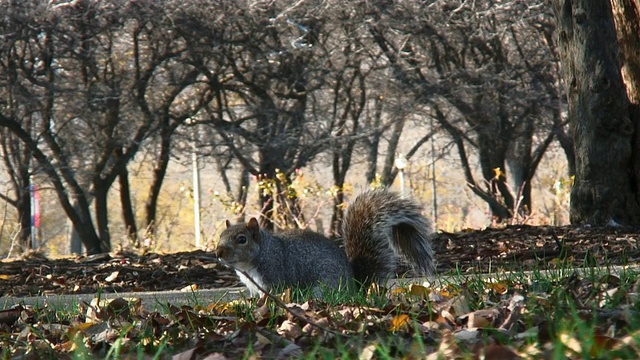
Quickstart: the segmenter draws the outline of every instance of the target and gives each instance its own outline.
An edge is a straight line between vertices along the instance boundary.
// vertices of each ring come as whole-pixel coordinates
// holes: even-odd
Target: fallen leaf
[[[462,319],[467,319],[467,326],[470,328],[494,328],[496,325],[501,315],[500,311],[496,309],[482,309],[464,315],[459,318]]]
[[[374,358],[376,352],[377,346],[376,344],[370,344],[366,346],[365,346],[361,352],[358,357],[359,360],[370,360]]]
[[[389,327],[389,331],[394,332],[399,331],[404,328],[408,325],[410,319],[408,315],[406,314],[401,314],[396,316],[391,319],[391,324]]]
[[[590,355],[595,358],[599,358],[608,353],[612,349],[618,345],[619,340],[608,336],[600,335],[595,335],[593,339],[594,340],[592,346],[590,350]]]
[[[17,306],[13,308],[0,311],[0,323],[5,324],[9,326],[12,326],[19,318],[24,308],[20,305]]]
[[[506,294],[508,290],[508,286],[506,284],[498,282],[493,282],[487,284],[489,288],[498,294],[502,295]]]
[[[119,271],[113,271],[109,276],[105,278],[105,281],[110,283],[115,281],[118,277],[119,275]]]
[[[302,356],[303,355],[302,350],[298,345],[291,343],[290,343],[282,349],[279,353],[277,357],[279,359],[283,359],[298,358]]]
[[[424,298],[428,297],[430,291],[427,287],[420,285],[415,284],[411,284],[409,287],[409,293],[412,295],[420,296]]]
[[[197,290],[198,289],[198,285],[196,284],[190,284],[180,289],[179,291],[184,292],[192,292]]]
[[[574,337],[569,334],[565,333],[561,333],[559,338],[562,343],[569,349],[575,353],[580,354],[582,350],[582,347],[580,341],[579,341]]]
[[[289,320],[284,320],[280,326],[277,330],[278,334],[290,340],[294,340],[302,336],[302,330],[299,325]]]

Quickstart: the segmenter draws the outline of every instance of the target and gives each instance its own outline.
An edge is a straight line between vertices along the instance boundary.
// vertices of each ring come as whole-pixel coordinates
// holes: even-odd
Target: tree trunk
[[[20,225],[19,244],[20,242],[21,252],[32,248],[31,237],[31,199],[30,188],[29,175],[27,174],[22,187],[18,191],[18,199],[16,208],[19,218]]]
[[[95,196],[95,205],[96,223],[102,252],[107,252],[111,251],[110,233],[108,219],[108,203],[107,199],[108,195],[108,187],[100,186],[95,186],[94,190]]]
[[[635,127],[635,135],[632,146],[633,151],[631,167],[633,179],[633,183],[640,184],[640,55],[640,14],[640,0],[611,0],[613,11],[614,19],[623,60],[622,72],[622,76],[631,105],[629,116]],[[636,201],[640,202],[640,193],[636,193]]]
[[[398,153],[397,151],[406,120],[405,116],[401,114],[401,118],[395,120],[392,132],[389,137],[385,159],[381,176],[382,185],[387,186],[391,186],[398,173],[398,169],[394,167],[396,156],[397,158]]]
[[[130,188],[128,176],[128,171],[126,169],[119,175],[120,191],[120,195],[122,210],[123,221],[125,226],[125,234],[135,247],[139,247],[138,233],[130,192]]]
[[[367,183],[370,184],[376,180],[378,155],[382,133],[381,129],[383,112],[383,95],[377,95],[374,99],[374,113],[369,126],[372,133],[367,151],[368,155],[367,160],[367,169],[365,176]]]
[[[83,245],[81,237],[78,230],[71,220],[69,219],[67,220],[69,229],[68,235],[68,239],[70,244],[70,253],[79,256],[83,253],[82,249]],[[81,213],[78,205],[76,200],[73,204],[73,208],[75,212],[79,214]]]
[[[147,200],[145,204],[146,222],[146,230],[145,238],[153,237],[155,233],[157,210],[159,196],[167,170],[170,159],[171,143],[171,137],[169,136],[163,131],[161,135],[161,145],[159,157],[153,170],[153,179],[149,189]]]
[[[248,191],[250,184],[250,173],[246,168],[240,169],[241,173],[237,189],[237,193],[234,197],[236,201],[243,209],[246,209],[247,202],[248,196]],[[246,221],[245,217],[246,211],[241,212],[243,213],[237,215],[236,221],[244,223]]]
[[[496,201],[488,203],[491,211],[492,219],[498,222],[502,222],[514,216],[512,212],[514,208],[514,197],[506,182],[505,170],[506,150],[506,143],[503,139],[507,136],[498,136],[505,133],[504,129],[492,127],[492,124],[487,122],[482,124],[477,131],[477,140],[480,165],[483,177],[487,185],[487,194],[490,194]]]
[[[534,135],[535,126],[533,122],[533,116],[538,114],[534,109],[530,115],[522,118],[514,124],[514,137],[512,141],[509,145],[508,155],[506,161],[510,176],[510,185],[511,191],[515,198],[512,210],[516,211],[513,216],[526,216],[531,213],[532,205],[531,190],[532,192],[531,179],[532,173],[536,171],[532,168],[533,164],[532,151],[532,143]]]
[[[576,174],[571,196],[570,221],[574,224],[588,223],[594,225],[601,225],[613,223],[626,224],[640,224],[640,208],[637,195],[639,190],[633,175],[637,169],[631,169],[633,152],[632,142],[635,136],[635,125],[630,118],[630,105],[620,71],[620,56],[610,1],[596,0],[555,0],[554,5],[558,22],[560,56],[564,69],[564,75],[569,107],[569,118],[575,143],[576,155]]]

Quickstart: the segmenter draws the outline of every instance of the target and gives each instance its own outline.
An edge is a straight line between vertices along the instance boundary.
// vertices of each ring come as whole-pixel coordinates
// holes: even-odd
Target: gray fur
[[[344,251],[334,243],[320,234],[301,230],[291,230],[275,235],[270,234],[264,230],[260,230],[260,241],[250,240],[246,245],[238,245],[235,240],[239,234],[248,235],[249,231],[244,224],[232,225],[222,233],[220,242],[217,247],[216,254],[232,266],[249,274],[261,275],[251,277],[267,290],[273,289],[274,286],[307,286],[316,287],[324,285],[333,288],[338,288],[349,283],[354,276]],[[241,279],[255,296],[259,293],[258,288],[243,275],[239,273]]]
[[[406,261],[420,274],[431,275],[435,273],[435,262],[431,245],[432,227],[430,221],[422,215],[422,205],[411,199],[403,198],[396,193],[383,189],[378,189],[365,192],[359,195],[348,208],[343,224],[343,231],[346,253],[354,269],[355,278],[361,282],[381,281],[393,275],[396,270],[398,257]]]
[[[323,284],[335,289],[348,284],[354,279],[365,285],[372,281],[381,281],[393,275],[396,269],[398,257],[408,262],[421,274],[431,274],[435,273],[434,258],[430,243],[431,224],[421,213],[421,206],[415,201],[401,198],[398,194],[384,190],[374,190],[360,194],[349,208],[343,223],[346,252],[324,236],[309,231],[292,230],[273,235],[259,228],[254,218],[249,223],[229,226],[222,234],[216,249],[216,255],[235,268],[243,281],[255,296],[260,290],[239,271],[244,271],[267,291],[278,285],[289,287],[303,285],[316,287]]]

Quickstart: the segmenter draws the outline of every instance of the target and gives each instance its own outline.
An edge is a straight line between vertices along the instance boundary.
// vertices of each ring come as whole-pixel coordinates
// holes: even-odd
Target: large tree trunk
[[[110,233],[109,229],[108,212],[108,186],[97,185],[94,186],[95,200],[95,205],[96,221],[100,242],[100,247],[103,253],[111,251]]]
[[[17,176],[18,184],[21,185],[17,190],[17,204],[16,209],[18,213],[20,226],[19,243],[20,243],[21,251],[25,251],[32,248],[32,241],[31,243],[32,232],[31,215],[32,211],[31,204],[31,193],[30,189],[32,184],[30,178],[30,174],[28,165],[26,166],[21,166],[17,171]]]
[[[631,108],[629,115],[635,127],[635,135],[632,146],[633,150],[631,169],[634,183],[640,185],[640,55],[640,0],[611,0],[613,11],[614,19],[623,60],[622,75],[626,88],[627,94],[631,103]],[[636,200],[640,202],[640,192],[636,194]]]
[[[128,176],[128,171],[126,169],[119,175],[120,193],[123,220],[125,228],[125,233],[128,239],[135,247],[139,247],[138,233],[134,210],[130,194],[130,186]]]
[[[637,195],[639,190],[633,175],[638,169],[631,169],[634,150],[632,146],[637,128],[630,118],[630,105],[620,71],[621,62],[610,1],[594,0],[555,0],[554,5],[558,22],[559,46],[568,98],[569,116],[575,142],[576,156],[576,175],[571,197],[570,219],[573,224],[586,223],[600,225],[612,223],[631,224],[640,224],[640,208]]]
[[[149,188],[147,200],[145,204],[145,221],[146,231],[145,238],[155,237],[157,223],[156,225],[157,210],[159,197],[168,167],[170,161],[171,143],[171,138],[168,134],[173,134],[173,131],[167,134],[165,127],[161,133],[161,143],[160,152],[153,170],[153,177],[152,182]]]

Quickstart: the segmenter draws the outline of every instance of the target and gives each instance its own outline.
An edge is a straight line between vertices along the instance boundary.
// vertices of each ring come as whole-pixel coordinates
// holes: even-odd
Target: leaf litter
[[[100,358],[221,359],[250,357],[259,358],[334,357],[345,356],[363,359],[386,358],[464,359],[613,358],[637,358],[640,353],[640,316],[638,312],[640,281],[633,275],[588,275],[576,272],[545,280],[534,275],[467,280],[457,284],[440,282],[408,285],[370,295],[378,300],[365,305],[354,302],[331,304],[320,299],[292,303],[290,293],[254,301],[177,306],[167,303],[161,311],[146,310],[144,301],[136,298],[96,299],[78,304],[75,309],[57,309],[46,304],[36,307],[21,304],[0,311],[0,354],[7,359],[77,358],[78,354]],[[237,281],[229,270],[212,265],[206,251],[170,255],[112,256],[95,262],[85,259],[57,261],[29,260],[2,263],[0,282],[3,295],[93,292],[97,289],[117,291],[136,289],[156,290],[170,282],[172,289],[234,285]],[[494,268],[512,268],[512,261],[528,264],[534,262],[541,268],[567,267],[588,263],[598,265],[638,259],[637,234],[632,231],[563,228],[543,229],[519,226],[498,230],[487,229],[475,234],[441,234],[434,244],[441,270],[457,268],[465,272],[482,271],[489,259]],[[88,281],[74,284],[79,273]],[[23,282],[11,289],[16,277]],[[133,272],[143,276],[134,281]]]
[[[393,357],[434,359],[443,358],[475,358],[526,359],[548,358],[560,350],[564,358],[577,359],[613,354],[629,358],[639,354],[640,331],[631,329],[639,319],[636,307],[639,281],[629,284],[614,275],[594,281],[572,274],[551,283],[551,292],[539,292],[530,289],[530,285],[502,282],[498,292],[494,283],[487,281],[482,289],[464,284],[441,291],[437,286],[423,285],[396,289],[378,297],[385,306],[348,304],[330,305],[319,299],[280,305],[267,297],[251,303],[241,299],[231,303],[212,303],[205,306],[174,306],[167,303],[164,311],[146,311],[142,300],[134,298],[96,299],[90,303],[80,303],[78,308],[65,314],[46,305],[39,307],[21,305],[0,311],[0,344],[5,358],[40,358],[44,356],[65,359],[80,352],[93,357],[131,358],[220,359],[244,357],[249,353],[261,358],[287,358],[319,353],[337,356],[344,350],[361,359],[380,358],[384,354]],[[563,326],[564,317],[571,317],[592,325],[581,330]],[[588,342],[579,331],[592,331]]]

